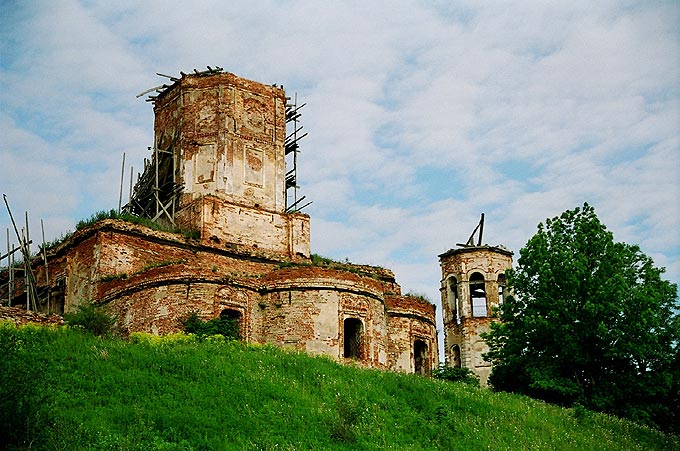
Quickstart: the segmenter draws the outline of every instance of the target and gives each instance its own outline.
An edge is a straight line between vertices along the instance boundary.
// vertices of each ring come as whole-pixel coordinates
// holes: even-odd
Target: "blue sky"
[[[135,95],[164,82],[155,72],[174,75],[211,65],[257,81],[281,84],[304,103],[302,122],[309,135],[303,142],[298,174],[301,194],[314,202],[305,210],[312,216],[312,251],[326,256],[392,268],[404,290],[424,294],[438,304],[440,272],[436,256],[468,238],[482,212],[486,213],[485,243],[505,245],[517,254],[544,219],[589,202],[618,240],[637,244],[677,283],[680,279],[680,6],[678,2],[623,1],[523,2],[414,1],[367,2],[269,1],[0,1],[0,188],[19,217],[28,209],[35,238],[43,218],[48,241],[73,228],[75,222],[97,211],[117,207],[122,153],[137,172],[153,141],[153,107]],[[4,208],[0,209],[1,246],[10,221]]]

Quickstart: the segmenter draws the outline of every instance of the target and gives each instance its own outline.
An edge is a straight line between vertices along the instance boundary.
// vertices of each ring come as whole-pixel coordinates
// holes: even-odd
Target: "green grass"
[[[191,336],[177,335],[161,338],[135,334],[129,342],[118,339],[100,339],[69,328],[51,329],[30,326],[19,329],[5,323],[0,326],[0,416],[0,448],[66,450],[489,450],[633,450],[680,449],[680,439],[610,416],[555,407],[520,396],[495,393],[461,383],[432,380],[423,377],[342,366],[324,358],[314,358],[268,346],[250,346],[216,337],[199,342]]]

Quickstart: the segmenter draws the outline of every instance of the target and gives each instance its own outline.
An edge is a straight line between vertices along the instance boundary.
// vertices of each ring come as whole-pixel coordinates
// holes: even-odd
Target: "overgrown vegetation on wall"
[[[91,215],[89,218],[81,220],[76,223],[75,230],[78,231],[92,226],[99,221],[107,219],[113,219],[125,221],[130,223],[137,224],[147,227],[153,230],[182,234],[186,239],[196,239],[200,238],[200,232],[193,230],[186,230],[170,225],[169,226],[153,221],[149,218],[138,216],[124,212],[119,212],[113,209],[99,211]],[[46,249],[52,248],[66,241],[73,233],[67,233],[54,240],[45,244]]]
[[[97,222],[106,219],[115,219],[145,226],[153,230],[164,231],[174,233],[182,233],[186,238],[193,239],[199,238],[198,231],[186,230],[170,225],[165,225],[145,217],[135,215],[124,212],[118,212],[114,209],[106,211],[98,211],[88,218],[80,221],[76,225],[76,230],[80,230],[92,226]]]
[[[78,306],[75,312],[65,314],[64,319],[65,323],[73,327],[79,328],[96,336],[101,337],[110,337],[114,332],[113,328],[116,321],[116,317],[108,314],[102,307],[97,306],[90,302],[84,302]]]
[[[435,306],[436,308],[436,304],[433,301],[429,299],[427,295],[423,293],[412,292],[408,292],[403,295],[405,296],[415,298],[419,300]]]
[[[310,254],[310,262],[302,262],[284,261],[279,264],[279,269],[291,267],[310,266],[327,268],[351,273],[376,279],[380,279],[380,272],[385,270],[379,266],[360,265],[352,263],[347,259],[340,261],[336,260],[316,254]]]
[[[619,419],[579,409],[563,409],[519,396],[413,375],[360,369],[339,365],[326,358],[315,358],[267,346],[251,346],[213,336],[200,342],[194,336],[179,334],[162,337],[134,333],[130,342],[117,339],[103,339],[68,328],[53,329],[31,326],[18,329],[8,323],[0,323],[0,448],[19,450],[293,450],[514,450],[518,449],[565,450],[668,450],[680,448],[680,439]]]
[[[239,340],[241,337],[238,319],[232,318],[222,315],[219,317],[205,321],[200,318],[196,312],[193,312],[182,321],[185,332],[189,334],[193,334],[200,338],[203,338],[208,336],[219,335],[228,340]]]

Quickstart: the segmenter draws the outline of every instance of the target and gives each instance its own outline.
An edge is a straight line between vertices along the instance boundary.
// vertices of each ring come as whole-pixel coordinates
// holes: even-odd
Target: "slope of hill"
[[[315,358],[270,347],[228,342],[217,337],[199,342],[192,336],[178,335],[162,338],[136,334],[129,342],[117,339],[99,339],[73,329],[30,326],[18,328],[8,323],[0,323],[0,446],[11,449],[90,450],[517,450],[631,450],[680,449],[680,439],[616,418],[576,409],[563,409],[526,398],[423,377],[342,366],[324,358]]]

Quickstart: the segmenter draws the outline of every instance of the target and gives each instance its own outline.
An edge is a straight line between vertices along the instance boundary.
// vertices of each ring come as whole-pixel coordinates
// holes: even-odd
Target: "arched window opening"
[[[220,314],[217,333],[221,334],[227,338],[232,338],[237,340],[241,338],[240,324],[242,315],[240,311],[233,309],[224,309]]]
[[[460,348],[458,344],[451,346],[451,359],[450,366],[454,367],[455,368],[461,368],[462,365]]]
[[[476,272],[471,275],[469,280],[471,304],[472,304],[472,313],[473,317],[487,317],[487,300],[485,290],[485,285],[484,276],[477,272]]]
[[[458,295],[458,283],[455,277],[450,277],[448,284],[448,296],[451,309],[452,316],[455,320],[456,324],[460,324],[459,298]]]
[[[347,358],[361,359],[362,337],[363,324],[358,318],[348,318],[344,320],[344,357]]]
[[[498,282],[498,301],[499,305],[503,304],[505,294],[506,278],[504,274],[499,274],[497,284]]]
[[[428,375],[430,370],[429,364],[428,351],[428,346],[426,342],[422,340],[414,340],[414,373],[422,375]]]

